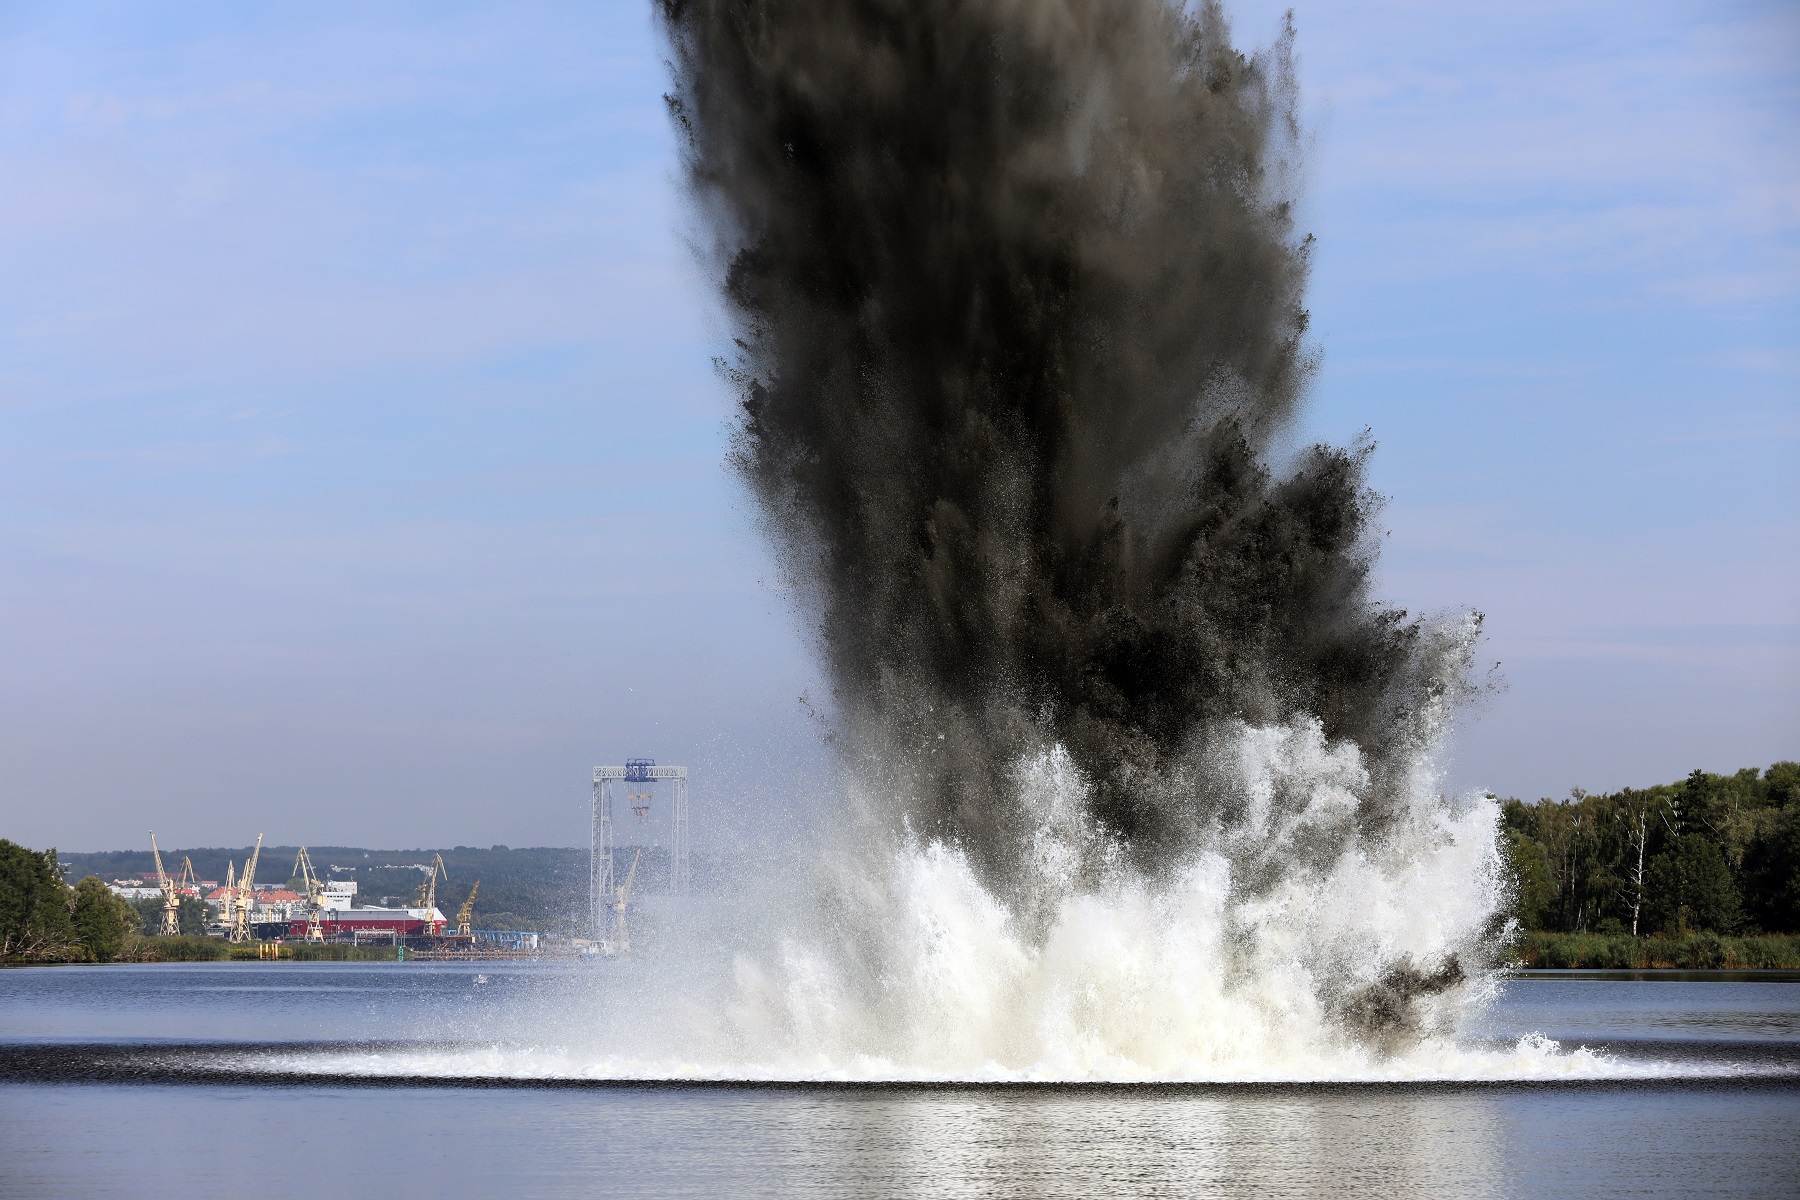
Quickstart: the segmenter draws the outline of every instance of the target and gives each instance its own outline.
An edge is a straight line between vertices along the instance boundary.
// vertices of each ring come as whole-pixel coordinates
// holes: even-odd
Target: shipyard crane
[[[263,835],[259,833],[254,850],[237,882],[236,894],[233,900],[230,930],[227,939],[235,944],[251,940],[251,917],[255,899],[254,886],[254,877],[259,858]]]
[[[220,922],[229,934],[233,916],[233,908],[236,894],[235,875],[235,865],[232,861],[228,860],[227,878],[220,908]]]
[[[304,889],[307,906],[307,929],[305,940],[309,942],[320,942],[324,941],[323,924],[323,884],[316,875],[307,847],[301,846],[298,851],[292,875],[300,879]]]
[[[179,894],[176,881],[165,871],[153,830],[150,834],[157,881],[163,892],[163,905],[158,932],[160,936],[176,936],[180,933],[179,918]]]
[[[177,926],[179,930],[179,907],[180,899],[190,897],[200,899],[200,891],[195,873],[189,856],[183,855],[183,871],[177,883]],[[200,933],[204,934],[204,909],[202,906],[202,926]]]
[[[429,922],[429,911],[435,907],[435,888],[440,877],[448,883],[448,874],[440,853],[434,853],[433,861],[425,880],[420,886],[418,906],[427,910],[427,919]]]
[[[457,921],[457,934],[462,937],[472,938],[472,914],[480,883],[477,879],[459,910]]]
[[[627,953],[630,948],[627,921],[627,910],[634,884],[636,871],[643,852],[640,847],[636,853],[626,879],[617,889],[615,898],[607,906],[612,910],[611,931],[609,949],[612,954]]]

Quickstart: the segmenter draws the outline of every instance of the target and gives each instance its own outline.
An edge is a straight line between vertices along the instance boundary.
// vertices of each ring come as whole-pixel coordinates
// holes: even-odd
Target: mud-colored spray
[[[1372,600],[1375,501],[1363,480],[1369,446],[1278,455],[1313,369],[1302,300],[1309,246],[1291,220],[1299,143],[1289,30],[1258,56],[1235,51],[1218,4],[1143,0],[656,0],[675,75],[669,102],[737,341],[723,365],[741,394],[733,462],[756,496],[827,664],[849,788],[887,858],[844,867],[837,903],[844,946],[781,982],[745,983],[782,992],[765,1018],[854,1054],[898,1035],[885,1016],[827,1035],[795,1007],[796,977],[895,995],[943,981],[943,964],[900,963],[895,932],[960,888],[1001,938],[959,993],[1050,1020],[1025,993],[1079,986],[1105,969],[1088,961],[1066,980],[1044,978],[1048,957],[1092,954],[1069,929],[1096,903],[1163,941],[1160,1003],[1197,1012],[1194,987],[1232,996],[1259,987],[1268,1019],[1382,1050],[1417,1038],[1445,993],[1466,990],[1496,908],[1489,809],[1441,801],[1429,757],[1465,685],[1476,620],[1424,623]],[[915,1024],[950,999],[906,996]],[[961,1039],[984,1018],[945,1011]],[[957,938],[934,924],[923,945]]]

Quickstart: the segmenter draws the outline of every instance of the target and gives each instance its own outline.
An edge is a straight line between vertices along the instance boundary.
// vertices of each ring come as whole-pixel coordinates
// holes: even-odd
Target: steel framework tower
[[[593,771],[593,791],[590,848],[590,897],[592,925],[597,937],[606,934],[609,906],[616,889],[613,867],[615,836],[613,816],[613,785],[617,782],[651,784],[665,782],[673,784],[674,794],[671,843],[671,891],[677,895],[687,895],[690,885],[690,837],[688,807],[688,769],[684,766],[658,765],[651,759],[632,759],[622,766],[596,766]]]

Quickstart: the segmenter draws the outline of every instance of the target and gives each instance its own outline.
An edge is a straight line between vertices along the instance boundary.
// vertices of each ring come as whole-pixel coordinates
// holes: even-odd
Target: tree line
[[[87,875],[72,886],[66,883],[55,850],[38,852],[0,838],[0,960],[42,962],[109,961],[118,955],[129,937],[140,929],[139,910],[110,890],[98,876]]]
[[[1515,914],[1523,930],[1552,932],[1678,936],[1703,932],[1725,936],[1800,932],[1800,763],[1783,761],[1760,771],[1751,767],[1726,776],[1695,770],[1682,782],[1597,795],[1575,790],[1567,801],[1503,802],[1502,847],[1515,890]]]

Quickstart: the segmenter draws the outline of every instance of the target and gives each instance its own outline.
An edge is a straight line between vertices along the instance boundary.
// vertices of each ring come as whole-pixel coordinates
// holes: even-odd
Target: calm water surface
[[[1563,1085],[1298,1086],[1153,1089],[367,1086],[350,1079],[278,1085],[184,1079],[179,1069],[133,1076],[132,1062],[177,1062],[199,1044],[420,1040],[491,1028],[493,1012],[516,1012],[581,980],[569,968],[447,964],[203,964],[0,971],[0,1197],[135,1197],[164,1186],[199,1196],[309,1197],[344,1191],[384,1197],[921,1196],[1790,1196],[1800,1194],[1800,982],[1694,977],[1639,980],[1574,973],[1513,978],[1477,1034],[1504,1039],[1532,1031],[1625,1054],[1760,1065],[1763,1079]]]

